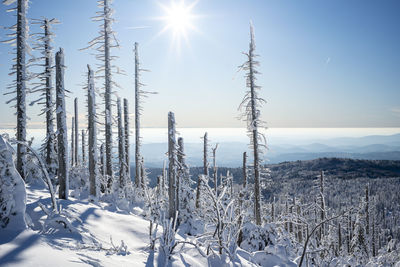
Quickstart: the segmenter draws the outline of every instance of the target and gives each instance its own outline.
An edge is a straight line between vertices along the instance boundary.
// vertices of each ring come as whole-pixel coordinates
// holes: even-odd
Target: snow
[[[0,207],[0,226],[10,230],[15,230],[17,231],[26,228],[25,212],[26,198],[25,183],[17,171],[14,164],[13,159],[14,150],[0,134]]]
[[[21,232],[9,230],[0,229],[0,266],[7,266],[128,266],[157,266],[159,261],[164,261],[157,251],[153,253],[148,248],[149,243],[148,228],[150,223],[139,215],[142,211],[139,207],[134,210],[135,214],[125,212],[109,207],[106,203],[95,204],[72,198],[68,200],[60,200],[59,203],[70,216],[77,218],[71,224],[77,229],[77,233],[72,233],[64,229],[55,229],[43,233],[42,225],[46,216],[38,206],[38,202],[50,205],[50,198],[47,190],[30,185],[27,189],[28,200],[27,211],[33,222],[32,229],[28,229]],[[178,249],[181,253],[172,256],[173,266],[184,266],[188,264],[194,266],[202,266],[207,265],[207,259],[201,256],[196,249],[186,246],[182,249]],[[111,240],[115,246],[119,246],[122,239],[127,248],[127,253],[115,253]]]

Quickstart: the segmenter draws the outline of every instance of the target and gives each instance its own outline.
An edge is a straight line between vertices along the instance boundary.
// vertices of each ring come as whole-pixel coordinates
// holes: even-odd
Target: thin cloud
[[[400,117],[400,107],[394,107],[390,110],[394,113],[395,116]]]
[[[147,29],[152,27],[150,26],[132,26],[128,27],[125,27],[125,29],[132,30],[143,29]]]

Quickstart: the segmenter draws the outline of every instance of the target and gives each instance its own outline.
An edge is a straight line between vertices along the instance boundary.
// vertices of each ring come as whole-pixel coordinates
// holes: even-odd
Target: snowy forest
[[[143,102],[159,93],[144,88],[153,81],[143,79],[146,62],[141,56],[140,44],[132,40],[133,51],[131,55],[134,73],[127,73],[117,65],[114,51],[120,44],[113,29],[114,16],[112,0],[97,0],[98,9],[93,11],[92,22],[98,25],[98,35],[80,50],[96,59],[96,66],[85,65],[84,99],[76,97],[67,89],[71,87],[64,75],[68,70],[68,53],[61,47],[54,47],[59,20],[55,18],[28,18],[29,5],[35,5],[36,1],[20,0],[2,0],[8,9],[2,16],[15,16],[15,25],[2,25],[8,32],[6,40],[1,40],[15,56],[13,62],[1,62],[9,67],[13,83],[1,91],[7,98],[4,102],[16,112],[15,136],[0,132],[0,266],[288,266],[400,266],[400,161],[355,160],[330,158],[270,164],[264,160],[268,155],[267,137],[264,133],[269,114],[264,114],[262,108],[266,103],[260,93],[264,89],[258,83],[260,60],[257,53],[255,28],[250,21],[247,47],[243,47],[243,61],[237,64],[243,88],[242,99],[237,99],[239,118],[247,129],[249,150],[237,152],[243,165],[235,168],[219,166],[219,146],[206,131],[202,137],[202,166],[189,166],[185,152],[185,137],[176,130],[180,114],[171,111],[165,115],[168,131],[163,168],[146,168],[146,160],[142,152],[142,115],[153,111],[144,108]],[[45,126],[45,137],[38,149],[27,136],[30,130],[27,124],[32,106],[41,106],[40,116]],[[116,82],[119,75],[134,75],[130,98],[119,98],[120,85]],[[83,105],[86,111],[83,117],[79,114],[79,105]],[[66,104],[67,97],[74,98],[73,107]],[[67,120],[67,112],[73,113],[72,120]],[[135,110],[129,110],[130,101]],[[28,102],[28,95],[34,100]]]

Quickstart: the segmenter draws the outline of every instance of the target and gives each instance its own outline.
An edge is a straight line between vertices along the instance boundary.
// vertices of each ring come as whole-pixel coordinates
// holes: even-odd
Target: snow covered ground
[[[153,253],[149,248],[149,221],[142,218],[140,208],[133,209],[136,214],[124,212],[104,203],[94,204],[84,200],[79,200],[72,198],[68,200],[58,200],[65,212],[72,218],[71,223],[78,231],[73,233],[65,229],[43,229],[44,222],[46,215],[39,206],[38,202],[45,204],[50,208],[50,200],[48,191],[37,187],[27,186],[27,214],[31,217],[32,223],[31,228],[20,232],[1,230],[0,245],[0,266],[141,266],[163,266],[165,260],[162,253],[158,253],[158,245]],[[170,261],[171,266],[219,266],[223,263],[218,259],[204,258],[193,246],[180,246],[177,252]],[[237,265],[248,266],[254,266],[239,256],[241,262]]]

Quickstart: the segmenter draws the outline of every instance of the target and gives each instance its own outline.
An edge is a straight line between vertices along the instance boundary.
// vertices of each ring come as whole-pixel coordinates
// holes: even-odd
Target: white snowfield
[[[115,266],[163,266],[165,258],[158,253],[159,249],[158,242],[154,253],[149,248],[149,222],[138,215],[142,212],[139,207],[134,210],[135,214],[125,212],[109,206],[105,203],[95,204],[71,198],[67,200],[59,200],[65,213],[71,216],[70,222],[79,231],[71,232],[61,227],[43,230],[43,226],[46,215],[39,206],[38,202],[45,204],[50,208],[50,200],[48,190],[27,186],[27,212],[32,222],[31,228],[21,231],[0,229],[0,266]],[[221,259],[212,259],[201,256],[197,249],[189,245],[179,245],[168,266],[233,266],[232,263],[225,265]],[[240,262],[235,263],[236,266],[255,266],[239,256]],[[158,233],[163,232],[159,226]]]

